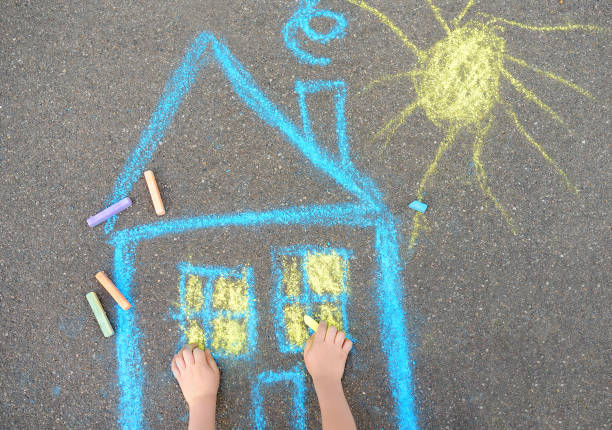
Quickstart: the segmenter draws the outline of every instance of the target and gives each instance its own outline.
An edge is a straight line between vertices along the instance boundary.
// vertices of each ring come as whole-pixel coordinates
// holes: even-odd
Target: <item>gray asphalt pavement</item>
[[[404,42],[373,14],[344,0],[322,0],[316,8],[341,14],[347,19],[346,36],[322,45],[312,41],[300,30],[296,36],[303,51],[331,59],[329,66],[302,64],[283,40],[283,28],[299,6],[298,1],[144,1],[4,2],[0,19],[0,233],[0,428],[186,428],[187,410],[168,365],[183,336],[176,319],[180,301],[178,261],[254,269],[253,293],[259,320],[257,346],[249,359],[219,358],[223,376],[217,413],[218,428],[254,428],[254,382],[264,369],[296,369],[305,384],[304,425],[319,429],[320,418],[312,386],[297,354],[279,354],[271,250],[301,245],[351,250],[348,319],[356,347],[347,364],[345,388],[359,428],[398,428],[407,416],[398,412],[397,384],[409,387],[419,429],[606,429],[612,424],[610,392],[612,249],[610,230],[612,192],[610,132],[612,7],[607,1],[475,1],[460,21],[452,21],[463,11],[466,0],[436,0],[433,10],[425,0],[371,0],[370,4],[388,17],[407,36]],[[295,91],[295,80],[342,80],[346,86],[346,127],[354,168],[374,182],[396,224],[402,270],[398,293],[412,381],[398,381],[388,365],[400,351],[386,350],[394,323],[380,314],[387,304],[374,293],[378,261],[375,229],[362,226],[267,225],[170,235],[137,244],[132,305],[139,332],[138,400],[128,396],[136,389],[120,373],[118,336],[103,338],[84,295],[95,290],[117,332],[122,312],[93,278],[97,270],[116,271],[112,245],[102,225],[89,229],[85,219],[101,210],[157,107],[166,84],[197,36],[205,31],[214,35],[250,73],[262,92],[301,128],[300,108]],[[320,170],[242,102],[211,54],[177,111],[148,166],[156,173],[167,212],[163,220],[227,213],[355,202],[357,198]],[[261,407],[269,428],[300,427],[290,383],[266,390]],[[309,116],[321,147],[337,154],[334,112],[329,96],[308,95]],[[114,232],[157,221],[142,177],[129,194],[134,204],[119,216]],[[488,22],[503,45],[502,63],[477,63],[502,51],[489,37],[468,50],[466,35],[453,45],[452,36]],[[415,101],[418,105],[388,141],[371,138],[386,122]],[[414,211],[408,208],[425,176],[426,218],[415,241]],[[447,57],[467,65],[451,75],[426,62],[447,47]],[[398,77],[367,87],[374,79],[415,70],[422,75]],[[318,17],[310,23],[321,33],[331,29],[330,19]],[[427,169],[451,136],[432,175]],[[454,94],[460,80],[466,92]],[[142,417],[135,425],[124,417]],[[481,70],[480,81],[470,79]]]

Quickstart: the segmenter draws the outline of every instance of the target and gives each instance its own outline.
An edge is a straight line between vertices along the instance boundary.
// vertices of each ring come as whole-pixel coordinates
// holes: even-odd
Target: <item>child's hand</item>
[[[352,347],[352,342],[345,338],[345,332],[338,332],[336,328],[331,325],[328,329],[325,321],[321,321],[316,332],[311,338],[307,340],[304,350],[304,358],[307,369],[316,384],[320,382],[340,382],[343,374],[347,357]]]
[[[191,408],[199,403],[212,401],[214,406],[219,385],[220,377],[220,372],[211,354],[210,350],[203,351],[194,344],[189,344],[184,347],[173,357],[171,365],[172,373],[177,380],[187,403]]]

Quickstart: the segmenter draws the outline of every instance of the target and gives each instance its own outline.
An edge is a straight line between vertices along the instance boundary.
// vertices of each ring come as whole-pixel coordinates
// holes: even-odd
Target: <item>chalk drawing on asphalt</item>
[[[349,297],[349,264],[350,252],[344,249],[336,249],[306,246],[295,246],[288,248],[272,249],[272,271],[275,294],[275,319],[276,335],[281,352],[302,352],[305,341],[310,337],[303,319],[304,315],[311,315],[318,321],[322,320],[344,331],[350,339],[347,311],[347,304]]]
[[[398,113],[386,122],[373,136],[372,141],[384,139],[383,148],[387,145],[395,133],[416,109],[421,109],[432,123],[444,131],[445,137],[439,145],[433,158],[420,180],[416,192],[417,201],[422,199],[428,183],[436,173],[438,165],[443,156],[452,146],[458,133],[463,130],[470,132],[474,137],[472,145],[472,160],[479,186],[482,192],[501,214],[514,234],[518,234],[517,229],[510,215],[494,194],[488,183],[482,153],[490,127],[494,119],[493,108],[499,105],[521,135],[552,167],[562,179],[568,190],[574,193],[579,192],[561,168],[527,130],[508,101],[504,100],[500,94],[500,81],[505,78],[517,93],[534,104],[559,124],[563,123],[562,118],[521,81],[510,73],[505,66],[505,62],[511,62],[571,89],[588,98],[594,99],[591,93],[559,75],[539,68],[511,55],[506,48],[506,41],[501,35],[507,25],[531,31],[542,32],[564,32],[571,31],[610,32],[594,25],[567,24],[556,26],[534,26],[478,12],[482,20],[463,20],[474,4],[474,0],[468,0],[462,11],[449,22],[443,18],[441,11],[432,0],[425,0],[430,10],[447,35],[428,49],[420,49],[382,12],[362,0],[346,0],[375,17],[393,32],[409,52],[416,57],[416,66],[410,70],[383,76],[370,82],[363,90],[368,91],[376,86],[399,80],[411,80],[416,93],[416,99],[410,102]],[[413,227],[409,244],[410,249],[414,247],[421,231],[429,229],[426,216],[417,212],[413,218]]]
[[[418,429],[413,392],[410,347],[405,326],[406,318],[402,305],[401,263],[399,253],[396,220],[387,207],[377,185],[352,164],[345,116],[346,86],[342,80],[311,80],[294,82],[302,124],[296,123],[265,95],[245,68],[214,35],[204,32],[197,37],[168,81],[158,104],[141,136],[140,141],[129,156],[108,200],[112,202],[128,195],[150,160],[196,77],[204,74],[207,67],[219,67],[240,100],[287,143],[297,149],[313,168],[331,179],[352,196],[352,201],[345,203],[286,207],[258,212],[208,213],[187,218],[166,219],[113,232],[115,219],[106,223],[110,243],[114,248],[114,279],[117,286],[129,301],[141,292],[134,282],[139,246],[153,239],[232,228],[238,230],[291,226],[325,228],[341,227],[371,231],[373,271],[368,295],[373,298],[379,333],[379,346],[387,376],[386,383],[391,396],[389,403],[397,429]],[[176,261],[179,278],[179,309],[172,312],[180,327],[181,337],[212,348],[217,358],[251,363],[251,354],[257,353],[257,316],[271,309],[257,309],[254,284],[257,276],[248,265],[231,267]],[[350,331],[351,317],[346,310],[350,294],[350,247],[296,246],[292,248],[271,248],[271,260],[281,268],[274,285],[262,289],[289,297],[286,305],[296,304]],[[146,427],[145,412],[148,404],[142,390],[147,377],[142,355],[145,338],[140,328],[138,308],[129,312],[118,312],[116,339],[118,383],[120,390],[119,423],[122,428],[133,429]],[[293,428],[305,428],[305,369],[297,365],[289,370],[271,369],[251,375],[251,417],[254,428],[265,428],[262,394],[274,384],[290,384],[293,388]],[[338,154],[332,154],[321,146],[312,130],[309,118],[308,96],[320,92],[329,94],[333,100],[331,116],[334,120]],[[275,316],[284,320],[278,348],[292,354],[292,343],[299,344],[302,334],[292,335],[291,310],[284,306]],[[287,277],[302,276],[302,283],[289,279],[283,284],[283,264],[287,264]],[[297,275],[290,272],[295,257]],[[270,278],[276,268],[269,266]]]
[[[248,358],[256,348],[257,340],[257,317],[254,301],[253,287],[254,283],[252,269],[248,267],[231,268],[211,266],[198,266],[185,262],[180,262],[177,267],[179,272],[179,311],[173,314],[184,335],[178,344],[182,347],[186,343],[197,343],[202,349],[209,348],[217,357]]]
[[[310,41],[324,45],[333,40],[344,38],[347,22],[344,16],[340,13],[328,10],[322,9],[316,7],[320,0],[301,0],[298,8],[285,25],[282,32],[285,45],[292,52],[299,62],[305,64],[321,66],[326,66],[330,64],[331,59],[326,57],[315,57],[301,46],[300,41],[300,30]],[[334,24],[327,33],[321,33],[312,28],[310,21],[316,18],[324,18],[334,21]]]

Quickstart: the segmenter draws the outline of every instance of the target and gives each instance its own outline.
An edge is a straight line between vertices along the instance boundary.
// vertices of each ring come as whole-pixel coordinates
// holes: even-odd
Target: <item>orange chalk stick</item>
[[[151,170],[144,171],[144,175],[156,214],[159,216],[165,215],[165,210],[164,206],[154,174]]]
[[[96,278],[113,298],[121,307],[122,309],[127,310],[132,306],[127,300],[121,293],[114,284],[102,270],[95,275]]]

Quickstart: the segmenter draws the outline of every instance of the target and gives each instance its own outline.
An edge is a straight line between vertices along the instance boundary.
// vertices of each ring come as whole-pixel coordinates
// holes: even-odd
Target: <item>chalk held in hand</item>
[[[123,310],[127,310],[132,306],[127,300],[121,293],[114,284],[102,270],[95,275],[96,278],[113,298],[121,307]]]
[[[154,174],[151,170],[144,171],[144,175],[151,198],[155,211],[158,216],[161,216],[165,214],[165,210],[164,206]]]
[[[105,337],[109,337],[113,335],[114,331],[102,306],[95,292],[89,292],[86,297],[102,332]]]
[[[303,318],[306,325],[315,332],[317,331],[319,324],[318,322],[309,316],[308,315],[304,315],[304,318]]]
[[[105,209],[93,216],[87,219],[87,223],[91,228],[105,221],[112,216],[117,214],[132,205],[131,198],[127,197],[123,199]]]
[[[409,206],[410,208],[421,213],[425,213],[426,210],[428,205],[424,203],[417,200],[414,201],[409,204]]]

